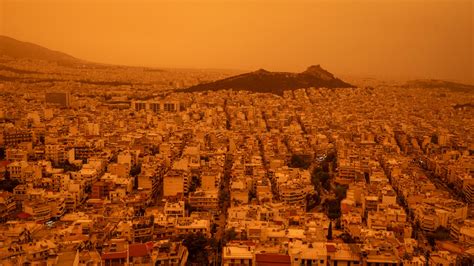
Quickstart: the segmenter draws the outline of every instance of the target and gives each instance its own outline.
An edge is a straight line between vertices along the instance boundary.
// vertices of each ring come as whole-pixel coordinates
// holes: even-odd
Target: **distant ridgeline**
[[[7,56],[13,58],[19,59],[23,58],[41,60],[56,62],[64,64],[79,64],[85,62],[81,60],[67,54],[60,52],[51,50],[41,46],[32,43],[19,41],[15,39],[5,36],[0,36],[0,55]]]
[[[414,80],[406,82],[407,83],[403,86],[405,87],[414,88],[432,88],[430,89],[442,88],[449,89],[454,91],[465,92],[474,92],[474,85],[471,85],[453,82],[441,80],[429,79],[425,79],[427,80]]]
[[[321,87],[330,88],[353,88],[354,86],[339,79],[329,72],[325,70],[318,65],[308,67],[305,71],[300,73],[280,72],[270,72],[262,69],[252,72],[234,76],[213,82],[196,85],[179,91],[192,92],[226,90],[230,89],[239,91],[240,90],[244,90],[253,92],[268,93],[273,93],[281,96],[285,90],[293,90],[303,88],[308,88],[313,87],[317,88]]]

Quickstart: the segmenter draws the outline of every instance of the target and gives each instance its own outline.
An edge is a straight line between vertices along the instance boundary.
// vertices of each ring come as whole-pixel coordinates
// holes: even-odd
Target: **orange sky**
[[[439,78],[474,83],[473,64],[473,0],[449,0],[445,1],[423,0],[414,1],[402,0],[374,0],[370,1],[344,0],[323,1],[283,0],[199,0],[124,0],[120,1],[104,0],[38,0],[24,1],[0,0],[0,34],[42,45],[51,49],[62,51],[80,58],[97,62],[165,67],[200,68],[226,68],[248,70],[263,68],[280,71],[301,71],[309,65],[318,64],[339,75],[368,75],[393,78]]]

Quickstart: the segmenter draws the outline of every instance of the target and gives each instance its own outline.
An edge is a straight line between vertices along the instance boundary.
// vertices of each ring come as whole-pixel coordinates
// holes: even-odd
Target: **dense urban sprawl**
[[[403,88],[388,86],[340,89],[311,88],[288,91],[282,97],[272,94],[226,91],[191,93],[154,90],[135,90],[126,85],[109,90],[91,85],[78,88],[70,84],[53,87],[18,86],[12,82],[1,85],[0,130],[0,265],[186,265],[436,265],[471,265],[474,254],[474,197],[474,123],[473,94],[442,89]]]

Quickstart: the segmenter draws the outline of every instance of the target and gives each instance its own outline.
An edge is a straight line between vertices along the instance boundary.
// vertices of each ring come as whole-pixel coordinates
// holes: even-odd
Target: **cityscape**
[[[0,265],[65,265],[84,266],[107,265],[186,265],[259,266],[348,265],[377,266],[474,265],[474,90],[471,59],[471,80],[450,78],[387,79],[331,73],[330,67],[316,61],[298,70],[273,71],[261,68],[242,70],[227,68],[167,68],[96,62],[78,58],[28,40],[6,36],[0,35]]]

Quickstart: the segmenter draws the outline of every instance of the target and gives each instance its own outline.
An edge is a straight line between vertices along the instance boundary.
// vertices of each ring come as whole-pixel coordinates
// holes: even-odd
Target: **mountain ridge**
[[[0,35],[0,55],[2,55],[17,59],[28,59],[43,60],[52,62],[63,63],[84,63],[85,61],[74,57],[68,54],[58,51],[52,50],[42,46],[33,43],[20,41],[10,37],[2,35]]]

